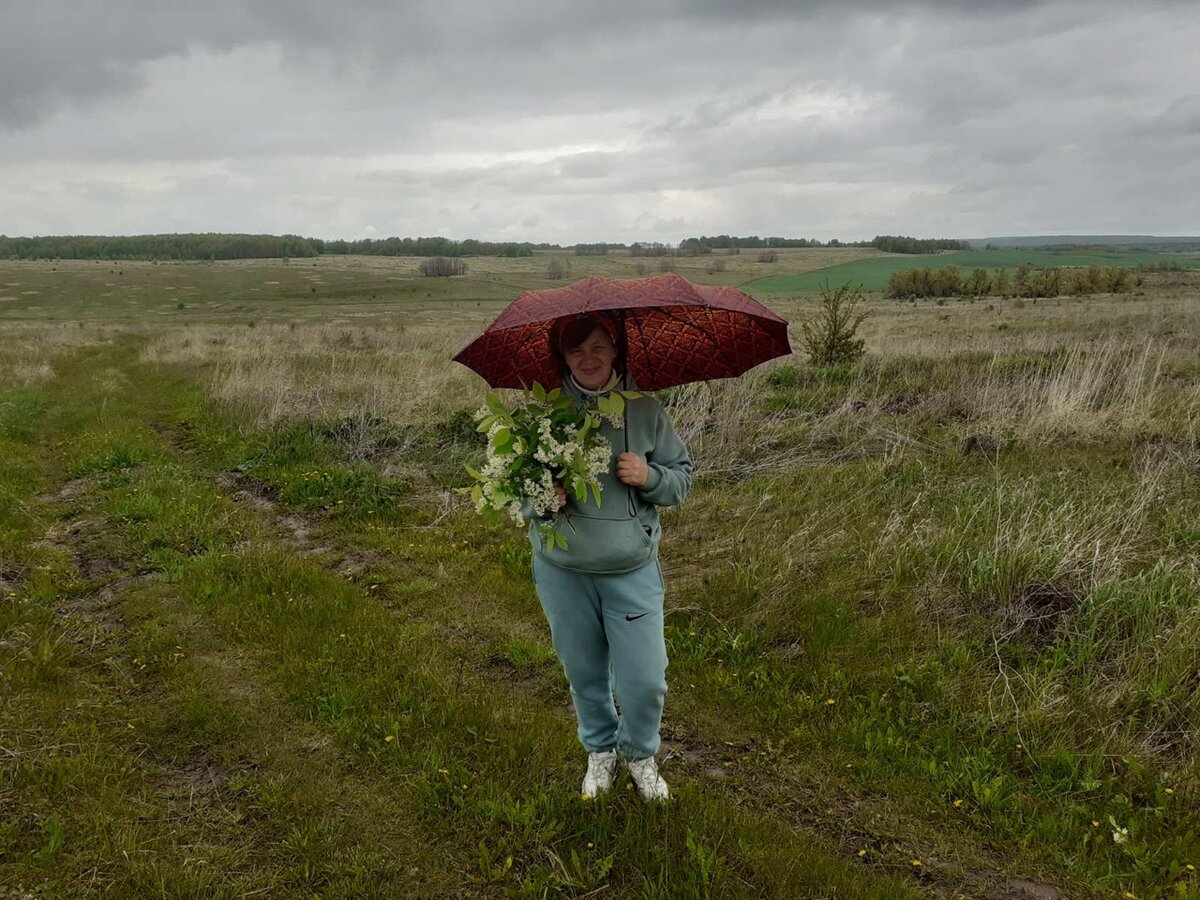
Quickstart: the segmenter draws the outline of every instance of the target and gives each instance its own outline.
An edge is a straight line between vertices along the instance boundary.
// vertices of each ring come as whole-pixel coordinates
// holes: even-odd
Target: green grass
[[[4,333],[53,377],[0,384],[0,887],[55,896],[491,896],[798,897],[1012,896],[1017,876],[1056,885],[1068,896],[1197,897],[1200,815],[1196,802],[1196,644],[1200,622],[1200,484],[1195,480],[1195,337],[1183,319],[1155,346],[1167,354],[1156,376],[1144,375],[1138,349],[1108,352],[1057,306],[1030,304],[1022,326],[1029,335],[1083,336],[1078,345],[877,356],[834,370],[793,361],[751,379],[739,446],[716,442],[730,422],[703,417],[692,448],[704,469],[687,504],[664,514],[670,695],[664,722],[664,770],[676,799],[666,808],[646,807],[625,789],[595,805],[577,797],[581,758],[562,673],[530,581],[528,544],[519,529],[479,519],[449,491],[479,448],[467,415],[479,401],[463,392],[391,419],[358,397],[360,415],[302,409],[275,423],[260,410],[219,400],[221,352],[166,363],[143,351],[178,326],[131,325],[123,335],[86,326]],[[385,352],[347,330],[345,347],[299,342],[296,365],[329,372],[327,354]],[[1143,341],[1160,306],[1133,299],[1102,310]],[[282,352],[295,333],[280,327],[256,353]],[[704,406],[737,415],[722,399],[737,383],[710,391]],[[201,341],[229,339],[237,324],[198,332]],[[478,316],[467,300],[449,315]]]
[[[1200,257],[1186,255],[1124,250],[1060,251],[1003,249],[999,250],[961,251],[927,256],[890,256],[844,263],[796,275],[779,275],[756,279],[739,285],[742,289],[755,293],[815,292],[827,282],[833,287],[849,282],[870,291],[886,291],[889,276],[897,272],[915,268],[940,268],[952,264],[966,271],[975,268],[995,269],[999,267],[1014,269],[1024,263],[1039,267],[1080,266],[1135,266],[1160,262],[1172,262],[1191,268],[1200,267]]]

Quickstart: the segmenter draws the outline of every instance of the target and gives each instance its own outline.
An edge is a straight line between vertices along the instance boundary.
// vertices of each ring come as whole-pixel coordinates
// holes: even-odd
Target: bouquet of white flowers
[[[577,410],[572,399],[557,388],[548,392],[536,382],[513,407],[506,406],[497,391],[488,392],[486,403],[475,415],[479,430],[488,436],[487,458],[481,472],[466,466],[476,483],[460,492],[469,493],[478,512],[492,515],[507,514],[516,524],[524,524],[522,501],[527,501],[538,518],[559,510],[554,483],[559,482],[583,502],[590,491],[598,506],[601,502],[598,475],[608,469],[613,448],[598,431],[602,418],[619,428],[623,426],[624,400],[642,396],[635,391],[614,391],[598,397],[596,405]],[[550,522],[538,526],[548,546],[567,549],[566,536]]]

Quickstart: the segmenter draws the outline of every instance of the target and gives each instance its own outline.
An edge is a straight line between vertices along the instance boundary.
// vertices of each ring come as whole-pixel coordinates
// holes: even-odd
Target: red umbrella
[[[549,346],[551,326],[557,318],[589,312],[611,315],[622,327],[628,370],[638,388],[650,391],[696,381],[737,376],[767,360],[791,353],[785,320],[736,288],[695,285],[673,272],[645,279],[616,280],[593,276],[560,288],[524,292],[503,311],[489,327],[452,358],[478,372],[492,387],[528,388],[535,380],[547,388],[560,385],[560,373]]]

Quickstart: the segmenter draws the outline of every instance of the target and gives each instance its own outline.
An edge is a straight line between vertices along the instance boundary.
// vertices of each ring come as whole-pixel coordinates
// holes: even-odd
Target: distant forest
[[[269,258],[301,258],[325,255],[358,255],[432,257],[458,257],[481,256],[528,257],[538,250],[563,250],[562,245],[547,243],[492,242],[469,239],[458,241],[440,237],[327,240],[290,235],[260,235],[213,233],[194,233],[127,236],[85,236],[0,237],[0,258],[15,259],[171,260],[227,260]],[[893,253],[923,254],[969,247],[965,241],[877,235],[872,241],[846,242],[797,238],[719,235],[687,238],[675,246],[654,242],[579,244],[573,246],[578,255],[602,255],[612,250],[629,250],[632,255],[642,256],[707,254],[719,250],[843,247],[873,247]]]
[[[923,239],[906,236],[877,236],[869,241],[842,242],[835,238],[825,243],[815,239],[771,237],[741,237],[721,235],[711,237],[687,238],[679,244],[681,250],[703,253],[716,249],[743,249],[811,248],[832,247],[872,247],[887,252],[909,254],[928,254],[948,250],[963,250],[971,248],[967,241],[952,239]]]
[[[328,254],[431,257],[498,256],[519,257],[532,255],[535,249],[561,249],[556,245],[546,244],[485,242],[474,240],[455,241],[441,237],[367,239],[354,241],[326,240],[289,235],[282,236],[206,233],[127,236],[90,236],[0,237],[0,258],[34,259],[167,260],[228,260],[262,258],[303,258]]]

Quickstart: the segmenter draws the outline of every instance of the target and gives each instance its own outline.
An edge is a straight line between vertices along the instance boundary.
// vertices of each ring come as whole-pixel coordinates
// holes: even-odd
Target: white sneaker
[[[648,801],[655,800],[665,800],[669,798],[668,787],[664,779],[660,776],[655,757],[649,757],[643,760],[631,761],[626,762],[631,777],[643,799]]]
[[[617,767],[618,757],[616,749],[604,752],[589,752],[588,757],[588,767],[582,786],[581,792],[583,796],[593,798],[611,789]]]

